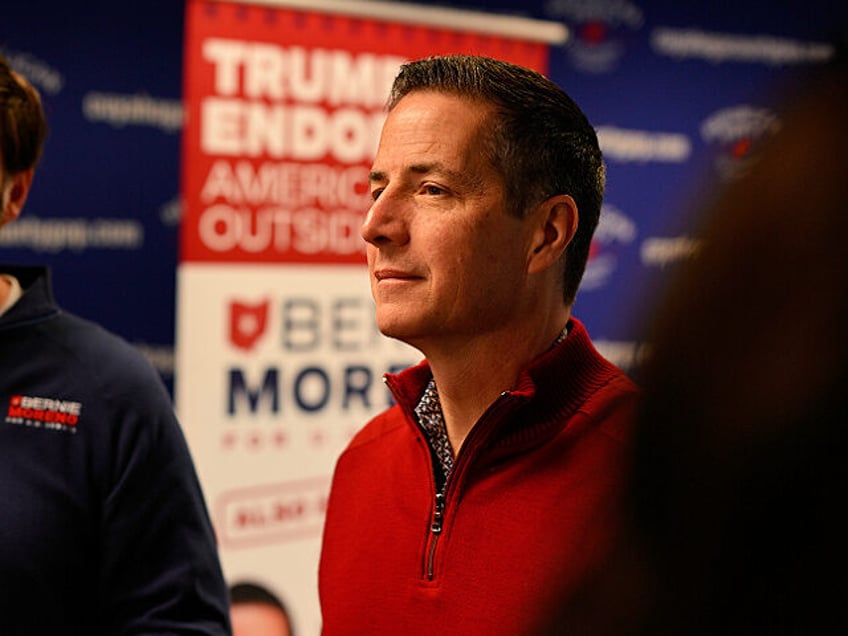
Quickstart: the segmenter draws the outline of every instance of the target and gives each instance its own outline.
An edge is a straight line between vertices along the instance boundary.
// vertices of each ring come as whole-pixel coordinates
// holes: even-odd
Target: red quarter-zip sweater
[[[319,577],[324,634],[390,635],[431,634],[528,634],[545,621],[545,614],[567,600],[604,560],[620,522],[620,504],[630,430],[638,392],[634,384],[595,350],[582,323],[573,318],[567,339],[528,365],[514,389],[500,396],[474,426],[458,454],[442,501],[436,494],[430,450],[413,412],[432,374],[426,361],[386,380],[397,404],[373,419],[358,433],[337,461],[327,512]]]

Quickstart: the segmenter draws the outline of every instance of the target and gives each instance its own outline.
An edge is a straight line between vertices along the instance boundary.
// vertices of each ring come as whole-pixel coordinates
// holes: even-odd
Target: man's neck
[[[567,312],[530,333],[515,329],[508,334],[489,334],[480,336],[463,343],[455,343],[426,350],[422,348],[429,362],[437,388],[447,431],[453,449],[456,454],[472,428],[493,402],[504,392],[514,388],[521,371],[534,359],[546,351],[557,338],[568,319]]]
[[[0,272],[0,315],[4,314],[15,304],[22,294],[19,282],[15,278],[10,275]]]
[[[8,280],[7,276],[1,273],[0,274],[0,309],[4,306],[11,290],[12,285],[10,280]]]

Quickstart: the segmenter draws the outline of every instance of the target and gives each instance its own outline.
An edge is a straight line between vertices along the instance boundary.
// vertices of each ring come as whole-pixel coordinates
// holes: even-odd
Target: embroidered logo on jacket
[[[52,430],[60,430],[75,433],[82,412],[82,403],[73,401],[18,395],[12,395],[5,418],[7,423],[36,428],[42,428]]]

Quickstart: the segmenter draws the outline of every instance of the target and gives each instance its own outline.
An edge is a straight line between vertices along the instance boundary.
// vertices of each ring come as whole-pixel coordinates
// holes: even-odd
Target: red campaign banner
[[[198,262],[335,263],[365,263],[364,244],[358,232],[370,203],[368,174],[384,117],[384,106],[390,85],[402,62],[434,54],[467,53],[496,57],[547,73],[548,45],[513,37],[423,25],[317,11],[213,1],[189,0],[187,4],[184,67],[184,98],[186,121],[183,133],[181,185],[184,208],[181,229],[181,261]]]

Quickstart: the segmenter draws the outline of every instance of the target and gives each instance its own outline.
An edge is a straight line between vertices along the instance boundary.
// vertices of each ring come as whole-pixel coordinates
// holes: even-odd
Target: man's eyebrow
[[[425,174],[436,173],[447,176],[451,178],[458,179],[462,176],[462,173],[447,167],[443,162],[432,162],[431,163],[415,164],[409,166],[408,171],[414,174]]]
[[[439,173],[458,180],[463,178],[463,173],[447,168],[442,162],[434,162],[430,163],[414,164],[405,168],[405,172],[420,175],[432,173]],[[387,173],[377,170],[369,172],[369,182],[384,182],[388,180]]]

